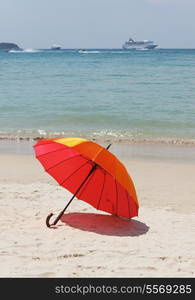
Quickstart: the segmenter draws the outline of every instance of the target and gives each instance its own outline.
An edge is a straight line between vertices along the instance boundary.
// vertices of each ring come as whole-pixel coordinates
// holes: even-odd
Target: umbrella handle
[[[50,224],[49,222],[51,218],[54,214],[52,213],[48,215],[46,219],[46,223],[47,227],[51,228],[50,227],[54,224]]]

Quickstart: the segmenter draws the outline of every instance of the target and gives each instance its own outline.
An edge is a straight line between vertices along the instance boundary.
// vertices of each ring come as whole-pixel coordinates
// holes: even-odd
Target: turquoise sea
[[[123,140],[142,140],[165,141],[187,143],[195,143],[195,49],[162,49],[143,51],[130,51],[119,49],[89,49],[81,53],[76,49],[54,51],[29,49],[19,52],[0,52],[0,138],[30,138],[52,136],[79,136],[93,138],[105,138]]]

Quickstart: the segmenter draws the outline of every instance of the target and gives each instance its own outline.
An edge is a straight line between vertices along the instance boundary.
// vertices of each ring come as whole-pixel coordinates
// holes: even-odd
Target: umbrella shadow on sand
[[[112,215],[108,215],[92,213],[70,213],[64,214],[61,218],[61,222],[62,222],[69,226],[85,231],[93,232],[99,234],[113,236],[138,236],[146,233],[150,229],[146,224],[136,220],[130,219],[126,219],[118,217]]]

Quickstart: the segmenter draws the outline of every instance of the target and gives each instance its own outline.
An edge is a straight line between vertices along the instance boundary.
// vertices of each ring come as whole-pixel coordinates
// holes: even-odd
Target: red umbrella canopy
[[[60,138],[40,140],[34,146],[36,157],[40,162],[48,173],[62,186],[71,192],[75,197],[88,203],[98,209],[115,215],[130,218],[137,216],[139,207],[135,189],[133,182],[128,173],[124,165],[120,162],[118,158],[109,151],[95,142],[79,138],[71,137],[69,138]]]

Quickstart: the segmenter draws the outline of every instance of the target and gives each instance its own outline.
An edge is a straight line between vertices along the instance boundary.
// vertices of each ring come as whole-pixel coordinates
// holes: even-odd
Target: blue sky
[[[0,0],[0,42],[16,42],[20,46],[26,48],[47,48],[56,43],[61,45],[66,48],[120,48],[123,42],[131,36],[135,39],[151,39],[158,43],[162,48],[195,48],[195,0]]]

